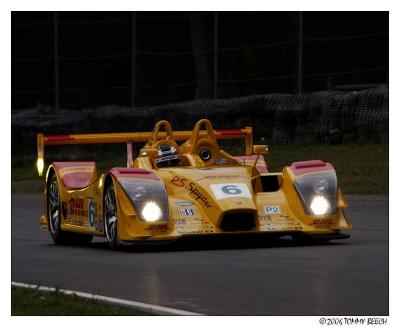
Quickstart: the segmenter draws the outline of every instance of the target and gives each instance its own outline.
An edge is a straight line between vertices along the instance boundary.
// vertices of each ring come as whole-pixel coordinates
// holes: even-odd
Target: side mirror
[[[259,155],[266,154],[267,154],[269,150],[267,145],[253,145],[253,154]]]
[[[141,149],[140,154],[141,157],[147,157],[154,158],[158,156],[158,149]]]

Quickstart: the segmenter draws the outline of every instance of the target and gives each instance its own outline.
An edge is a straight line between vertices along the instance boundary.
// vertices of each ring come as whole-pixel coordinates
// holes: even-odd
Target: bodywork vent
[[[279,177],[276,175],[262,175],[264,176],[260,176],[262,184],[262,188],[263,192],[275,192],[279,190],[280,188]]]
[[[253,212],[247,212],[245,213],[227,213],[223,216],[220,227],[221,230],[229,232],[238,231],[249,231],[255,228],[256,224],[255,220],[255,216]]]

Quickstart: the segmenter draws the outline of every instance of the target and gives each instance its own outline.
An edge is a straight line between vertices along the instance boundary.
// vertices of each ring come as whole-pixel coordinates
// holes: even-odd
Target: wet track
[[[49,234],[39,230],[39,218],[43,209],[41,196],[37,194],[12,194],[12,280],[17,281],[93,293],[214,315],[388,315],[389,308],[388,251],[388,197],[373,196],[347,196],[351,207],[346,212],[355,228],[351,233],[351,238],[319,246],[296,246],[289,238],[274,242],[256,241],[244,241],[240,244],[229,242],[185,242],[177,245],[118,252],[109,251],[102,238],[96,238],[91,246],[83,247],[56,246],[52,244]]]

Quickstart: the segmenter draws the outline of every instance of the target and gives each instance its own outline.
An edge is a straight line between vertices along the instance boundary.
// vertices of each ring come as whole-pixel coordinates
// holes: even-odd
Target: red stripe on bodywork
[[[245,133],[243,133],[241,129],[224,129],[220,130],[215,130],[219,133],[223,135],[228,134],[236,134],[234,135],[238,134],[245,135]]]
[[[74,138],[69,135],[45,135],[44,137],[46,141],[59,140],[73,140]]]
[[[90,167],[95,167],[95,162],[89,161],[77,161],[73,162],[54,162],[53,165],[57,170],[64,168],[71,167],[77,167],[81,166]]]
[[[158,176],[152,172],[144,169],[138,168],[131,168],[115,167],[117,168],[113,168],[109,171],[117,178],[135,178],[135,177],[143,179],[150,179],[159,181],[160,180]]]
[[[294,162],[289,166],[293,172],[296,176],[312,172],[319,172],[323,171],[334,170],[334,167],[329,163],[324,162],[320,160],[312,160],[308,161]]]

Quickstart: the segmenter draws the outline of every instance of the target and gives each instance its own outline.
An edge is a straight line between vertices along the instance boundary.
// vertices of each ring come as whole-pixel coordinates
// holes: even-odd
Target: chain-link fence
[[[55,112],[48,108],[41,108],[12,112],[12,164],[33,161],[36,154],[36,133],[56,134],[151,131],[155,123],[162,119],[169,120],[175,130],[191,130],[198,119],[209,118],[216,129],[237,128],[252,126],[254,131],[254,139],[257,143],[261,138],[270,144],[327,144],[350,143],[388,143],[389,123],[389,94],[387,86],[356,92],[325,91],[298,95],[273,94],[243,97],[234,99],[193,101],[154,107],[142,107],[134,109],[127,107],[110,106],[78,111],[62,110]],[[54,152],[54,158],[63,159],[94,159],[96,154],[102,157],[113,156],[116,148],[120,153],[125,148],[114,145],[89,146],[83,151],[76,147],[67,151],[61,146],[59,152]]]

